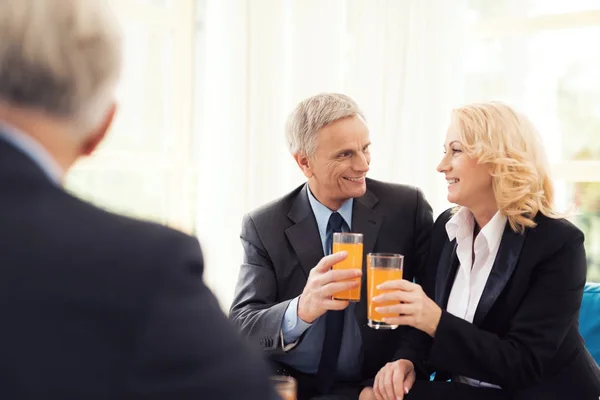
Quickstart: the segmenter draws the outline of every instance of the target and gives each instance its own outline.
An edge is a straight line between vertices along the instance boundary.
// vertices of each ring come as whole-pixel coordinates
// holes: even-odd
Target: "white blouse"
[[[483,227],[473,243],[473,235],[475,224],[474,218],[469,209],[462,207],[446,224],[446,230],[450,241],[457,239],[457,255],[460,263],[455,280],[450,293],[446,310],[453,315],[472,323],[479,302],[492,269],[507,221],[506,217],[497,212],[491,220]],[[500,387],[488,383],[461,376],[456,380],[473,386]]]

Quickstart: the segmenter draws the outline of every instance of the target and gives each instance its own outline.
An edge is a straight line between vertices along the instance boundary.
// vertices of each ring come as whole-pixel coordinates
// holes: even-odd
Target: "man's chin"
[[[346,192],[349,198],[355,198],[362,197],[366,192],[366,185],[361,186],[363,187],[352,188],[352,190],[349,190]]]

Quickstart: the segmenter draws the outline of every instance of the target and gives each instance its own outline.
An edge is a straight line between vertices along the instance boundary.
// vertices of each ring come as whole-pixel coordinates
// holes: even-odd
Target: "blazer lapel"
[[[378,198],[371,192],[367,189],[366,193],[361,197],[354,200],[353,206],[352,227],[351,232],[363,233],[363,263],[362,268],[363,274],[361,280],[361,301],[354,307],[355,317],[359,324],[366,324],[367,308],[367,285],[366,254],[374,252],[375,246],[382,221],[382,217],[373,208],[378,202]]]
[[[508,223],[503,234],[496,258],[475,313],[473,322],[476,326],[480,325],[487,315],[489,311],[506,285],[513,273],[525,240],[525,234],[521,234],[514,232]]]
[[[378,234],[381,224],[381,216],[376,213],[373,208],[378,202],[378,198],[371,192],[367,190],[364,196],[355,199],[353,206],[352,227],[351,231],[354,232],[363,234],[363,250],[365,255],[373,252]]]
[[[299,193],[287,216],[296,224],[286,229],[285,233],[300,261],[307,278],[311,269],[315,267],[320,260],[324,255],[317,223],[311,208],[307,192],[308,186],[306,183]]]
[[[459,266],[459,261],[456,253],[457,243],[455,239],[454,240],[446,242],[439,258],[436,277],[435,292],[435,301],[442,309],[446,308],[451,289]]]

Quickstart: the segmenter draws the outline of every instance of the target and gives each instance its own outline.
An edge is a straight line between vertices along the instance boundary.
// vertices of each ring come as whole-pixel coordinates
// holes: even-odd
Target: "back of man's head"
[[[52,118],[67,121],[79,135],[93,131],[103,120],[114,102],[114,90],[120,74],[121,62],[121,34],[107,0],[0,0],[0,105],[12,108],[40,112]]]

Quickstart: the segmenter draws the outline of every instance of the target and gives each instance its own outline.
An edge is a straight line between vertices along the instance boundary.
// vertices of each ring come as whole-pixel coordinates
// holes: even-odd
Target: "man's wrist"
[[[311,324],[318,318],[314,318],[309,315],[305,314],[303,311],[302,303],[303,299],[301,294],[298,301],[297,311],[297,315],[300,320],[307,324]]]

